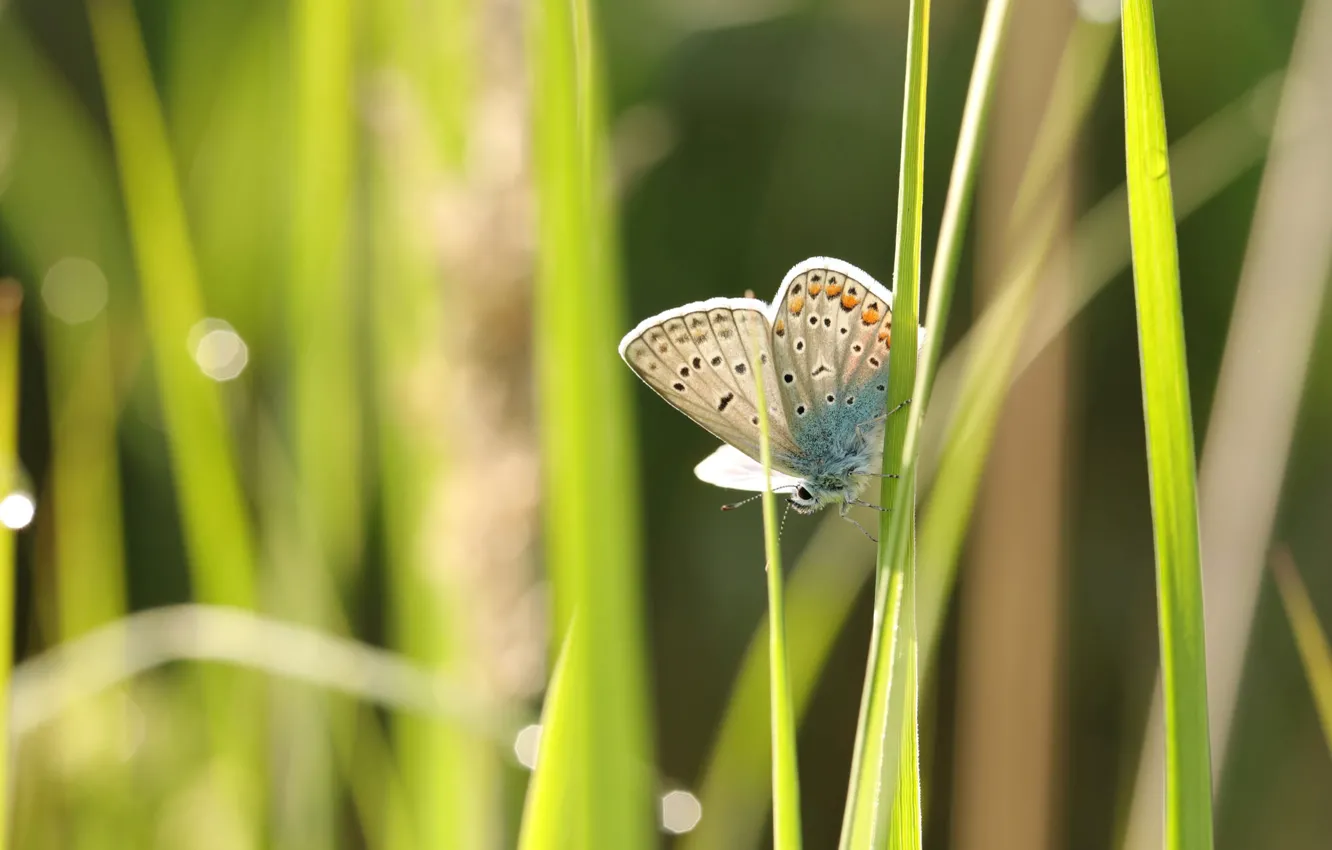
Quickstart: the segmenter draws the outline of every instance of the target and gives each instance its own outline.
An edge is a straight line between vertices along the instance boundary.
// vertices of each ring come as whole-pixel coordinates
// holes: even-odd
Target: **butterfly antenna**
[[[761,498],[762,492],[755,495],[735,503],[721,505],[721,511],[728,511],[736,509],[757,499]]]
[[[791,502],[787,501],[784,508],[781,520],[779,524],[778,542],[780,543],[781,537],[784,530],[785,523],[791,506]]]

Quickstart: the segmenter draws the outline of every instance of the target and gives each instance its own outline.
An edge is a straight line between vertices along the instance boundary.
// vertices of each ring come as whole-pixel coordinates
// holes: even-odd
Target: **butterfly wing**
[[[760,463],[731,446],[724,444],[698,464],[693,471],[700,480],[723,488],[760,492],[766,489],[764,470]],[[794,490],[800,483],[799,479],[774,469],[771,473],[772,491]]]
[[[790,470],[790,460],[799,454],[779,400],[777,377],[771,362],[769,324],[765,314],[768,305],[754,299],[713,299],[677,308],[647,319],[622,339],[619,352],[631,369],[665,400],[714,435],[754,460],[759,457],[759,435],[755,380],[756,365],[763,374],[774,468]],[[759,363],[754,363],[754,351],[759,350]]]
[[[843,418],[856,415],[853,411],[882,411],[886,394],[888,358],[892,332],[892,293],[859,268],[834,258],[814,257],[793,267],[784,278],[768,314],[773,327],[773,357],[781,383],[783,407],[789,420],[797,425],[806,418],[834,410],[840,404],[854,409],[837,414]]]

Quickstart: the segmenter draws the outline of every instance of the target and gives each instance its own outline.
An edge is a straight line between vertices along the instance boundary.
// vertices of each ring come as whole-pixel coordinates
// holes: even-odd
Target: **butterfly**
[[[869,479],[879,475],[886,410],[890,345],[892,340],[892,294],[861,269],[837,259],[816,256],[796,265],[786,274],[771,305],[754,298],[714,298],[677,307],[646,319],[621,339],[618,352],[633,371],[661,397],[725,444],[697,465],[694,473],[704,482],[725,488],[762,492],[766,486],[761,462],[756,372],[761,372],[768,415],[773,492],[789,492],[788,503],[798,512],[808,514],[837,503],[844,517]]]

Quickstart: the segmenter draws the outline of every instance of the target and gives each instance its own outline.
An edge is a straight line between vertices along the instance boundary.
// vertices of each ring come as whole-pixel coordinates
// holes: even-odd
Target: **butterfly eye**
[[[803,486],[797,488],[796,494],[798,498],[804,501],[812,501],[812,494]]]

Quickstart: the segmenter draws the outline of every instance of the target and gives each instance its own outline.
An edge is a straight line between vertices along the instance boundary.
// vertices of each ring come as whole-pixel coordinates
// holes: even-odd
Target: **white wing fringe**
[[[761,464],[732,446],[724,444],[698,464],[694,470],[697,477],[706,483],[725,488],[754,492],[764,491],[764,471]],[[771,484],[774,491],[796,487],[800,481],[794,477],[772,469]]]

